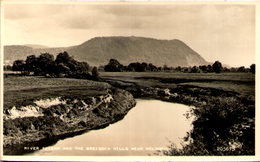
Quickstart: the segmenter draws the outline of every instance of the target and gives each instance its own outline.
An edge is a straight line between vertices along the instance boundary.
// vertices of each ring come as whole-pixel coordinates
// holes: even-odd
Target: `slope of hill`
[[[25,60],[27,56],[32,55],[39,55],[39,54],[47,52],[53,54],[53,55],[57,55],[58,53],[66,51],[72,47],[68,47],[50,48],[36,48],[36,46],[32,47],[30,44],[29,46],[23,45],[7,45],[9,46],[4,46],[4,64],[12,64],[12,62],[19,59],[24,60]],[[42,47],[44,46],[37,45],[37,47]]]
[[[117,59],[121,64],[127,65],[131,62],[148,62],[158,66],[168,65],[169,66],[189,66],[207,64],[207,62],[197,53],[184,43],[181,41],[176,39],[172,40],[161,40],[149,38],[139,37],[96,37],[85,42],[77,46],[68,47],[62,48],[49,48],[33,49],[28,47],[12,49],[5,47],[5,60],[15,58],[13,60],[22,58],[25,59],[26,55],[33,54],[31,53],[38,54],[44,52],[48,52],[54,54],[56,54],[65,50],[76,59],[82,61],[87,61],[91,65],[106,65],[111,58]]]
[[[196,65],[207,64],[207,62],[197,53],[180,40],[160,40],[148,38],[138,37],[96,37],[79,45],[67,51],[77,59],[82,60],[88,60],[89,63],[93,65],[102,65],[107,64],[110,58],[114,58],[118,60],[121,64],[127,65],[131,62],[150,62],[156,65],[160,65],[161,66],[165,64],[169,66],[191,66]]]
[[[35,44],[24,44],[24,46],[30,47],[34,49],[43,48],[48,48],[50,47],[46,46]]]
[[[9,46],[4,46],[4,59],[5,63],[7,61],[13,61],[19,59],[23,59],[28,55],[30,55],[34,53],[34,52],[33,48],[25,46],[19,45],[7,45]]]

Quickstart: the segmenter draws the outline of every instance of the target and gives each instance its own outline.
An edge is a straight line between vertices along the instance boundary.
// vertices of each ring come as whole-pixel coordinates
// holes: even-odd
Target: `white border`
[[[0,147],[1,145],[0,152],[0,161],[1,161],[3,153],[3,148],[2,150],[3,142],[3,136],[2,138],[3,132],[3,117],[2,119],[3,113],[3,82],[3,62],[4,58],[3,53],[3,38],[2,34],[4,31],[3,27],[4,27],[3,23],[4,19],[4,10],[3,6],[4,6],[2,2],[0,0],[0,36],[1,34],[0,41],[0,72],[0,124],[1,122],[0,127]]]
[[[256,65],[256,104],[255,108],[256,112],[255,128],[256,132],[256,141],[255,156],[170,156],[172,157],[166,156],[25,156],[3,156],[2,145],[3,137],[0,138],[1,149],[0,150],[0,160],[28,161],[54,161],[94,161],[140,161],[167,161],[171,160],[180,161],[219,161],[260,161],[260,147],[259,139],[260,135],[259,126],[259,119],[260,115],[259,104],[258,99],[260,95],[258,90],[260,86],[257,84],[260,80],[259,75],[260,73],[258,64],[260,60],[260,45],[256,44],[260,41],[260,1],[246,0],[242,1],[230,0],[217,0],[213,1],[209,0],[203,1],[188,0],[182,1],[173,0],[169,1],[149,0],[145,1],[135,0],[117,0],[119,1],[99,0],[94,1],[86,0],[57,0],[53,1],[49,0],[2,0],[0,5],[1,7],[1,18],[0,22],[1,28],[1,33],[5,33],[4,32],[4,27],[3,23],[4,19],[4,4],[18,4],[27,3],[40,4],[44,3],[59,4],[75,4],[73,3],[82,4],[116,4],[123,5],[129,3],[148,4],[163,4],[167,3],[172,4],[199,4],[197,5],[206,4],[236,4],[255,5],[255,45]],[[1,34],[1,38],[0,42],[1,46],[0,64],[1,66],[0,70],[1,74],[0,83],[0,104],[1,102],[0,109],[1,109],[0,113],[1,117],[3,114],[2,109],[3,111],[3,45],[4,39]],[[0,128],[1,132],[0,136],[2,136],[3,125],[1,124]],[[2,124],[3,122],[2,116],[0,120]]]

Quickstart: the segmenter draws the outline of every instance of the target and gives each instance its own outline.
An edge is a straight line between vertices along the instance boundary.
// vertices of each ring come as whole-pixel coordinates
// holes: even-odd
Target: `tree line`
[[[223,67],[221,62],[220,61],[216,61],[212,64],[206,65],[187,67],[180,67],[182,66],[174,67],[170,67],[166,65],[157,67],[151,63],[142,62],[142,63],[139,62],[131,63],[127,66],[122,65],[118,60],[114,59],[110,59],[109,63],[105,66],[98,68],[107,72],[124,72],[122,71],[131,72],[141,72],[158,71],[177,72],[196,73],[204,73],[213,72],[217,73],[224,72],[250,72],[255,73],[255,64],[253,64],[248,68],[247,68],[243,66],[237,68],[231,67],[232,68]]]
[[[14,71],[20,71],[22,75],[34,75],[38,76],[59,77],[70,77],[79,78],[94,79],[98,79],[99,74],[98,73],[97,67],[90,67],[90,65],[86,62],[80,62],[76,60],[65,51],[66,52],[59,53],[56,57],[56,58],[51,54],[47,53],[43,53],[38,56],[38,57],[34,55],[27,56],[26,60],[16,60],[13,62],[12,69]],[[91,70],[91,75],[90,73]]]
[[[253,64],[248,68],[243,66],[235,68],[233,67],[229,68],[223,67],[221,61],[216,61],[212,64],[188,67],[183,67],[179,66],[175,67],[170,67],[166,65],[162,66],[156,66],[151,63],[141,62],[135,62],[131,63],[127,66],[125,66],[115,59],[110,59],[107,65],[98,67],[92,67],[86,62],[81,62],[76,60],[65,51],[58,54],[55,59],[52,54],[47,53],[43,53],[38,56],[33,55],[27,56],[26,60],[15,60],[12,66],[4,66],[4,70],[20,71],[22,75],[34,75],[38,76],[61,77],[86,78],[87,79],[99,79],[99,74],[98,70],[102,71],[111,72],[158,72],[162,71],[171,72],[197,73],[208,73],[213,72],[217,73],[226,72],[250,72],[255,73],[255,64]]]

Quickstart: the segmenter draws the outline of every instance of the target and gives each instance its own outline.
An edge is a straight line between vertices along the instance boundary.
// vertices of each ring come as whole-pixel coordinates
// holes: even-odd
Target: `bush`
[[[215,97],[211,99],[208,99],[207,104],[193,109],[193,113],[197,118],[193,123],[193,130],[189,134],[188,138],[192,139],[190,144],[186,145],[182,149],[178,149],[172,144],[169,148],[169,150],[163,152],[164,155],[253,155],[255,150],[254,146],[255,144],[254,137],[255,130],[254,121],[254,110],[253,105],[248,105],[248,103],[242,102],[242,99],[234,97]]]
[[[16,127],[12,120],[6,120],[4,121],[3,130],[4,130],[3,133],[5,135],[9,135],[15,133],[19,132],[18,131],[17,125]]]

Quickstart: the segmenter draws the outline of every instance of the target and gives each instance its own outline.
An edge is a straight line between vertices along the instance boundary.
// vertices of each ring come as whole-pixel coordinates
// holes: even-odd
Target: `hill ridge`
[[[19,46],[19,49],[9,49],[12,48],[18,48],[18,46],[5,46],[4,55],[5,53],[5,60],[26,59],[26,56],[33,54],[37,55],[43,52],[48,52],[55,55],[61,52],[66,51],[76,59],[80,61],[87,61],[91,65],[95,65],[95,66],[107,64],[111,58],[117,59],[121,64],[127,65],[132,62],[147,62],[155,64],[153,65],[161,66],[165,64],[169,66],[190,66],[207,64],[207,62],[195,51],[182,41],[178,39],[174,39],[166,40],[153,38],[132,36],[109,36],[107,37],[95,37],[88,40],[78,45],[68,47],[50,48],[26,48],[26,46]]]

